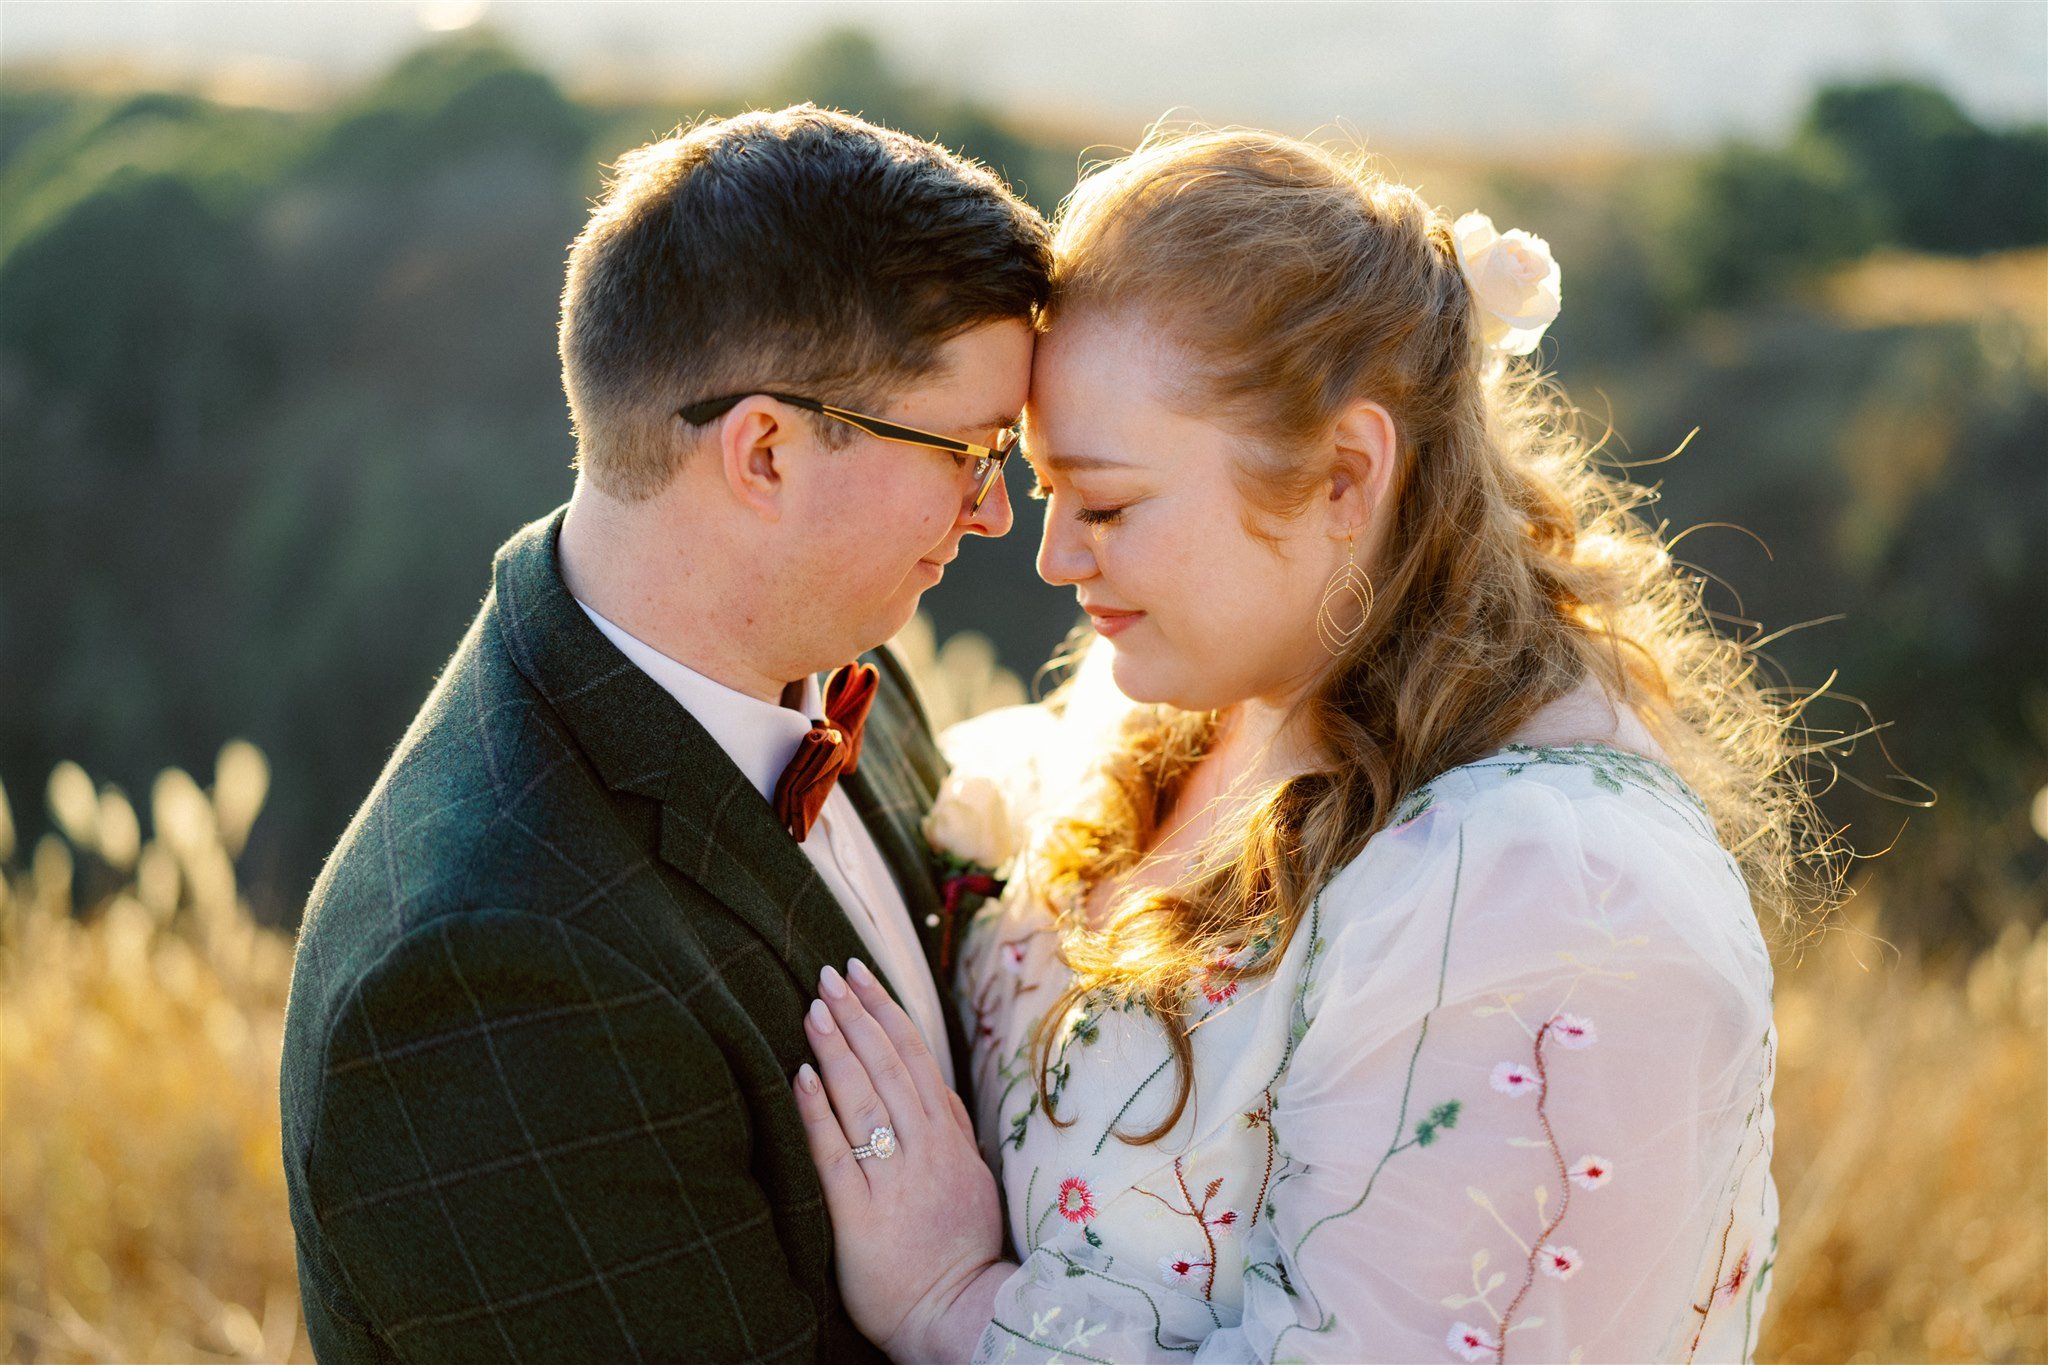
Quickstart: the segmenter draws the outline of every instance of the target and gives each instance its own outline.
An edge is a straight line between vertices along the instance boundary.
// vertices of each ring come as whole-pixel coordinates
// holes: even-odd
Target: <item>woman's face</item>
[[[1243,440],[1222,428],[1166,405],[1180,370],[1175,354],[1143,323],[1084,315],[1060,320],[1039,342],[1034,359],[1024,444],[1046,506],[1037,570],[1048,583],[1072,585],[1095,628],[1112,647],[1115,681],[1130,698],[1193,710],[1222,709],[1253,698],[1284,705],[1331,662],[1316,633],[1316,613],[1330,575],[1345,561],[1357,500],[1342,497],[1343,479],[1290,520],[1252,509],[1238,487]],[[1272,535],[1270,541],[1253,536],[1248,521]]]

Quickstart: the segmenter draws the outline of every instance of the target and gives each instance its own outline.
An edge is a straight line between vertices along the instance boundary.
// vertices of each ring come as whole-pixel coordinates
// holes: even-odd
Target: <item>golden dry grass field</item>
[[[263,756],[239,742],[226,748],[208,789],[176,769],[161,775],[148,800],[148,831],[127,798],[67,764],[53,775],[47,799],[61,831],[18,849],[4,792],[0,799],[0,1254],[0,1353],[20,1361],[310,1360],[298,1319],[292,1243],[280,1163],[276,1068],[291,952],[289,937],[251,921],[232,867],[268,784]],[[1761,1358],[1790,1361],[2033,1361],[2048,1358],[2048,935],[2014,930],[1976,961],[1936,966],[1900,956],[1857,927],[1868,918],[1854,903],[1839,925],[1780,971],[1776,1170],[1785,1216]],[[971,644],[948,641],[946,706],[968,712],[1013,687]]]

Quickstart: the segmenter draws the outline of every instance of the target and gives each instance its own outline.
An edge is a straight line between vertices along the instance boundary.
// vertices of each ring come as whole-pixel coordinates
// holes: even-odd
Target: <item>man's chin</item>
[[[878,613],[867,622],[860,633],[860,641],[853,656],[870,651],[896,639],[908,626],[915,614],[922,594],[920,590],[911,592],[892,604],[886,612]]]

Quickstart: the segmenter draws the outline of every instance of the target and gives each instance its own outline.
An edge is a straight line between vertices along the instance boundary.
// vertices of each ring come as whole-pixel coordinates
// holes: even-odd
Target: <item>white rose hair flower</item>
[[[1490,350],[1501,356],[1519,356],[1531,353],[1561,309],[1561,272],[1546,241],[1517,228],[1501,233],[1486,214],[1473,211],[1458,218],[1452,228],[1457,259],[1476,300],[1481,339]]]

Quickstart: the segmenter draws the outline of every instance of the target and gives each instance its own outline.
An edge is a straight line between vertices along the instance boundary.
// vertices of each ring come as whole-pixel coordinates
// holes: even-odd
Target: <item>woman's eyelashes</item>
[[[1097,509],[1082,507],[1075,510],[1076,519],[1084,524],[1099,528],[1112,525],[1121,519],[1125,509],[1121,507]]]
[[[1092,527],[1101,528],[1113,525],[1120,520],[1126,508],[1122,506],[1103,508],[1092,508],[1083,506],[1075,508],[1074,515],[1077,520]],[[1035,483],[1027,494],[1032,500],[1045,501],[1052,496],[1053,490],[1050,484],[1041,479]]]

